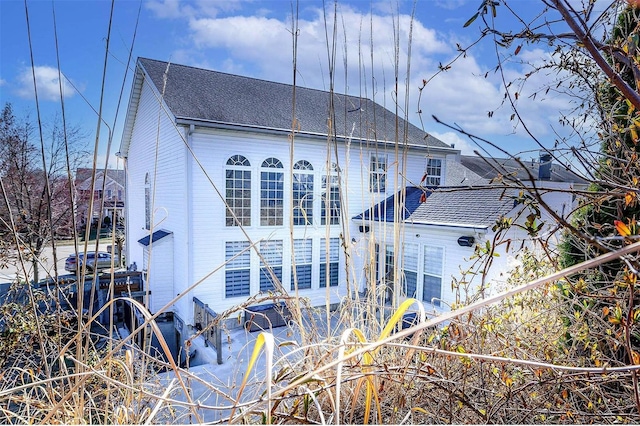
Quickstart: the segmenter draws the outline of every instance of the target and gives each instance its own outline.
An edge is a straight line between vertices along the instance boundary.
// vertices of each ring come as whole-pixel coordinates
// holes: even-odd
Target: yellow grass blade
[[[240,402],[241,397],[247,382],[249,375],[253,368],[263,347],[265,348],[266,360],[267,399],[268,407],[267,406],[266,421],[269,425],[271,421],[271,393],[272,363],[275,344],[273,335],[271,333],[261,332],[256,340],[254,348],[246,370],[233,407],[230,418],[233,419],[236,407]]]
[[[378,341],[382,340],[388,337],[391,333],[393,329],[396,325],[402,318],[405,312],[415,303],[419,306],[421,318],[420,317],[420,322],[424,322],[425,315],[424,310],[421,303],[417,303],[417,299],[409,298],[402,303],[397,310],[390,319],[379,337]]]

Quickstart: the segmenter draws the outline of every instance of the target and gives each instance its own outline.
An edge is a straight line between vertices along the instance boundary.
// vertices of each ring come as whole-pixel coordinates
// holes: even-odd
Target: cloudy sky
[[[491,141],[512,154],[522,153],[523,158],[536,158],[538,147],[512,119],[511,107],[503,104],[505,92],[503,78],[514,80],[531,70],[531,64],[539,63],[550,55],[541,45],[522,46],[515,55],[516,45],[497,51],[489,40],[474,45],[445,72],[438,73],[439,64],[446,64],[459,55],[458,47],[467,47],[479,39],[479,19],[464,29],[464,24],[478,9],[481,0],[420,0],[415,3],[415,18],[411,18],[414,2],[402,0],[341,0],[336,4],[330,1],[302,0],[297,4],[288,0],[183,0],[115,0],[112,16],[110,1],[34,1],[2,0],[0,4],[0,103],[12,102],[16,115],[36,114],[33,79],[35,73],[41,112],[44,120],[52,121],[61,108],[60,87],[58,77],[58,55],[63,81],[62,89],[68,123],[86,129],[93,147],[98,121],[96,112],[102,108],[103,118],[99,148],[101,159],[106,156],[109,128],[113,130],[112,154],[117,151],[131,84],[131,72],[125,73],[131,49],[133,61],[140,56],[287,83],[292,83],[292,15],[298,13],[297,84],[326,90],[329,86],[331,62],[334,68],[336,91],[373,98],[393,111],[396,98],[411,122],[468,154],[479,148],[466,138],[435,122],[432,115]],[[558,117],[572,107],[567,99],[550,93],[531,102],[526,95],[543,87],[545,80],[555,77],[539,75],[520,89],[518,104],[528,129],[546,146],[553,146],[559,128]],[[539,0],[516,0],[511,2],[521,16],[531,19],[543,8]],[[498,25],[505,29],[514,23],[506,9],[498,7]],[[506,60],[505,76],[493,71],[499,58]],[[335,60],[330,61],[334,21],[336,25]],[[393,90],[396,73],[399,77],[399,92]],[[408,63],[410,79],[406,80]],[[105,58],[108,38],[109,52]],[[429,83],[420,91],[424,81]]]

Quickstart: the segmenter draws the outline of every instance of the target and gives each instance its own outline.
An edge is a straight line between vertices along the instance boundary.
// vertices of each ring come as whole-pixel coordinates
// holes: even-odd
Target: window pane
[[[417,282],[417,276],[418,276],[417,272],[410,271],[405,269],[404,273],[405,287],[406,297],[416,298]]]
[[[424,246],[424,264],[423,287],[423,295],[422,299],[427,302],[432,303],[436,306],[440,306],[440,300],[435,300],[432,302],[432,298],[441,298],[443,266],[443,248],[439,247]]]
[[[234,168],[225,170],[226,180],[225,182],[226,186],[225,196],[228,207],[226,209],[226,226],[250,226],[250,218],[251,212],[250,208],[251,196],[251,171]],[[227,166],[245,166],[249,164],[245,157],[239,156],[233,156],[227,162]],[[234,213],[238,220],[238,223],[233,219]]]
[[[225,275],[225,297],[245,296],[250,294],[250,258],[249,243],[246,241],[233,241],[225,243],[225,260],[227,261]]]
[[[269,265],[278,281],[282,281],[282,272],[283,240],[271,240],[269,241],[262,241],[260,244],[260,251],[262,258],[260,264],[260,291],[267,291],[275,289],[274,279],[267,266]]]
[[[312,269],[312,265],[304,265],[296,264],[295,269],[296,274],[295,278],[297,279],[298,289],[310,289],[311,285],[312,275],[311,277]],[[292,279],[291,290],[295,290],[295,282],[292,267]]]
[[[320,262],[320,274],[319,283],[320,287],[326,287],[327,279],[327,265],[329,268],[329,286],[338,286],[339,270],[339,238],[331,238],[329,241],[328,254],[327,251],[326,239],[321,239]],[[327,253],[328,255],[328,263],[327,260]]]
[[[379,155],[373,154],[370,156],[369,173],[369,188],[370,192],[385,192],[386,188],[387,157],[386,155]]]
[[[279,226],[283,224],[283,210],[284,204],[283,200],[284,190],[284,173],[280,172],[263,172],[261,174],[261,197],[260,222],[261,226]],[[277,159],[267,159],[277,161],[282,166]]]
[[[312,223],[313,213],[313,193],[314,179],[312,174],[304,173],[297,173],[293,175],[293,219],[294,225],[309,225]]]
[[[441,290],[441,278],[425,275],[423,283],[423,300],[427,302],[432,303],[436,306],[440,306]]]

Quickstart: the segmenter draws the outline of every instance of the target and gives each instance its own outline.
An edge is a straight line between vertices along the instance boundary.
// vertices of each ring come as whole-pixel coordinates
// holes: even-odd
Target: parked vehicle
[[[86,272],[100,271],[104,269],[109,269],[112,265],[112,258],[110,253],[104,252],[90,252],[86,254]],[[65,270],[74,273],[77,271],[78,267],[81,267],[84,261],[85,257],[83,253],[80,253],[77,258],[75,254],[71,254],[66,260],[65,265]]]

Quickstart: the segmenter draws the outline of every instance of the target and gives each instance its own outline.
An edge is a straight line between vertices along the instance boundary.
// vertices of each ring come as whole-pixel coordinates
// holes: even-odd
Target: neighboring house
[[[272,290],[281,284],[285,291],[309,299],[312,305],[336,304],[349,293],[369,291],[396,272],[404,277],[396,287],[396,300],[412,295],[432,306],[444,306],[453,300],[450,283],[470,261],[475,246],[493,237],[492,225],[503,215],[514,215],[523,208],[514,204],[514,193],[490,185],[488,180],[461,165],[459,151],[432,137],[371,100],[299,87],[288,85],[142,58],[138,60],[119,154],[127,163],[127,260],[145,271],[151,313],[167,307],[185,324],[194,324],[194,296],[218,313],[246,301],[248,297]],[[513,240],[524,241],[525,236],[513,231]]]
[[[123,222],[125,215],[125,183],[126,179],[124,170],[108,169],[98,170],[96,172],[93,194],[91,193],[93,169],[89,168],[79,168],[76,172],[75,185],[76,195],[76,222],[79,227],[85,226],[87,223],[92,224],[97,224],[100,219],[104,220],[105,217],[109,217],[112,223],[118,224]],[[93,196],[93,214],[89,218],[89,201]]]
[[[578,173],[553,162],[553,157],[549,152],[540,151],[538,159],[523,160],[498,158],[482,158],[475,156],[461,156],[461,163],[476,174],[495,183],[502,182],[509,186],[514,187],[514,181],[538,193],[541,198],[560,218],[568,219],[578,206],[578,198],[575,194],[587,190],[590,182],[586,180]],[[541,220],[547,224],[546,228],[540,237],[553,245],[557,244],[560,234],[554,226],[556,219],[547,211],[543,209],[541,213]]]

